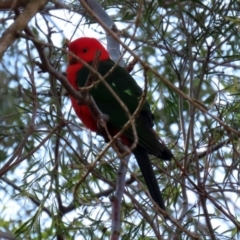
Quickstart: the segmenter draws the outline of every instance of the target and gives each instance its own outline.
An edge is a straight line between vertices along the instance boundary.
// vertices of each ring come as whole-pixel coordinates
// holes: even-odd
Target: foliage
[[[148,81],[148,96],[155,118],[155,128],[163,141],[171,148],[175,158],[170,162],[163,162],[158,159],[152,159],[171,220],[166,221],[156,209],[145,190],[144,183],[134,159],[130,161],[121,213],[121,239],[239,239],[240,222],[239,196],[239,125],[240,119],[239,88],[239,3],[233,0],[225,1],[147,1],[121,1],[110,0],[99,2],[118,26],[120,38],[139,58],[131,73],[141,86]],[[61,76],[66,68],[67,63],[65,39],[93,34],[105,42],[106,35],[95,19],[89,16],[78,1],[51,1],[34,16],[23,32],[18,32],[18,37],[5,52],[0,63],[0,141],[1,190],[0,219],[0,230],[14,234],[22,239],[109,239],[111,234],[111,215],[112,211],[111,198],[114,194],[116,180],[118,173],[119,159],[111,147],[96,163],[96,159],[105,146],[103,139],[87,131],[71,109],[68,94],[54,74],[49,73],[46,63],[42,61],[41,54],[45,54],[50,64]],[[7,11],[3,8],[0,0],[1,18],[0,30],[2,37],[26,6]],[[124,56],[127,65],[134,58],[131,53],[126,52]],[[143,60],[150,68],[142,65],[139,59]]]

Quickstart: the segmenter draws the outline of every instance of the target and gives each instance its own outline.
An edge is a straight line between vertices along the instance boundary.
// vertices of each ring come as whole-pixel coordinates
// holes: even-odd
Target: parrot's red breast
[[[105,48],[100,44],[100,42],[93,38],[81,38],[72,42],[68,45],[68,49],[76,55],[83,60],[88,63],[93,61],[95,57],[96,51],[99,50],[101,51],[100,61],[109,59],[109,55]],[[87,105],[82,105],[78,103],[76,99],[71,96],[70,97],[71,101],[74,109],[77,115],[85,126],[92,131],[97,131],[97,124],[90,111]],[[77,81],[77,73],[83,66],[83,64],[79,62],[72,64],[71,65],[71,61],[74,59],[70,54],[69,56],[69,63],[70,63],[67,69],[67,77],[72,86],[77,90],[78,90]]]

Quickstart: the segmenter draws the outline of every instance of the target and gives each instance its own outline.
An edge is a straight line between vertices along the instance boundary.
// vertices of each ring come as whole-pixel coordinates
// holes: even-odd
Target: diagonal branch
[[[18,37],[17,31],[18,32],[20,32],[24,30],[28,23],[31,19],[40,9],[46,5],[48,1],[46,0],[40,0],[36,1],[29,1],[24,10],[16,19],[14,23],[5,31],[0,39],[0,59],[1,59],[4,53],[8,48],[10,46],[11,46]]]
[[[0,10],[8,10],[15,9],[19,7],[24,7],[27,3],[27,1],[25,0],[0,0]]]
[[[89,9],[90,7],[94,13],[93,15],[91,14],[89,15],[92,15],[95,19],[95,16],[99,17],[106,25],[107,27],[117,34],[119,32],[116,25],[115,24],[106,12],[99,3],[95,0],[84,0],[85,4],[88,5]],[[124,60],[122,58],[120,52],[120,46],[119,41],[116,41],[116,39],[112,37],[113,36],[106,31],[107,45],[107,49],[111,57],[114,62],[119,62],[118,64],[123,67],[125,66]],[[79,0],[79,1],[84,8],[85,8],[83,4],[82,5],[82,0]]]
[[[40,207],[42,203],[41,201],[37,200],[35,196],[24,190],[20,187],[18,186],[12,181],[5,177],[1,177],[0,179],[9,185],[15,190],[20,192],[23,195],[31,200],[36,206]],[[52,217],[52,213],[47,207],[43,206],[42,208],[45,213],[49,215],[48,216]]]

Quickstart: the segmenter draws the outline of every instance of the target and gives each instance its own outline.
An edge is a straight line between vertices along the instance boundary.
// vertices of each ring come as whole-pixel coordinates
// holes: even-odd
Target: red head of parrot
[[[100,50],[101,51],[101,55],[99,60],[102,61],[110,59],[109,54],[105,48],[103,46],[98,40],[94,38],[83,37],[77,39],[72,42],[67,44],[68,46],[69,51],[76,55],[77,56],[82,60],[88,63],[93,61],[96,54],[96,51]],[[72,56],[68,54],[69,65],[67,69],[67,76],[73,86],[77,89],[76,80],[76,75],[79,70],[83,67],[83,64]],[[75,80],[72,83],[71,80]]]

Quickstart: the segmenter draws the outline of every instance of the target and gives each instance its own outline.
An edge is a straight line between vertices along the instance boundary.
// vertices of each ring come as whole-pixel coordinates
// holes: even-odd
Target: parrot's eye
[[[88,52],[88,48],[83,48],[83,52],[85,53]]]

